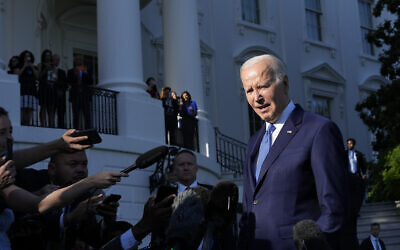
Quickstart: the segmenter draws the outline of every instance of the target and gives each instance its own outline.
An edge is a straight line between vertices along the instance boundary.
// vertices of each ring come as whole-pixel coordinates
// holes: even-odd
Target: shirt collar
[[[186,191],[184,190],[188,187],[178,182],[178,193],[180,193],[184,191]],[[198,185],[197,180],[195,180],[189,187],[191,188],[199,186]]]
[[[374,237],[371,233],[370,237],[371,241],[374,241],[374,243],[377,239],[379,242],[379,238]]]
[[[278,119],[274,124],[276,130],[280,131],[280,130],[283,126],[286,121],[292,112],[295,108],[293,101],[290,101]],[[269,127],[270,123],[266,122],[266,131]]]

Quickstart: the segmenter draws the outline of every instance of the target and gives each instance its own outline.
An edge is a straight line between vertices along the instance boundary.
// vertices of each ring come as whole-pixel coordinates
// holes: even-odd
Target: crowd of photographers
[[[21,105],[21,125],[33,125],[34,118],[33,117],[35,110],[39,113],[40,126],[47,127],[67,128],[65,117],[66,117],[67,91],[69,90],[69,101],[72,107],[73,128],[91,128],[92,122],[91,107],[93,79],[92,73],[84,64],[83,56],[78,54],[74,56],[74,66],[70,69],[67,72],[59,67],[60,61],[60,55],[53,54],[51,50],[46,49],[42,52],[39,64],[35,64],[35,58],[32,52],[25,50],[18,56],[12,56],[9,61],[8,68],[8,73],[18,75],[20,85]],[[156,81],[154,77],[150,77],[145,81],[148,87],[147,91],[151,97],[162,100],[165,116],[166,144],[182,146],[189,149],[196,150],[197,108],[196,102],[192,100],[189,92],[185,91],[179,96],[169,87],[163,87],[159,95],[156,85]]]
[[[190,93],[184,90],[180,96],[168,86],[162,87],[160,95],[158,92],[155,77],[150,77],[145,81],[148,87],[147,90],[151,97],[161,100],[164,109],[166,140],[166,144],[182,146],[189,149],[197,150],[196,139],[197,120],[196,118],[198,109],[196,102],[192,100]]]
[[[93,84],[93,77],[83,63],[83,56],[78,54],[74,56],[74,67],[67,72],[59,67],[60,59],[59,55],[53,53],[47,49],[42,52],[40,63],[35,64],[35,59],[33,53],[27,50],[23,51],[19,56],[13,56],[9,61],[8,67],[9,67],[8,73],[18,75],[20,85],[21,105],[21,125],[33,125],[33,112],[38,109],[39,113],[40,126],[66,128],[65,118],[66,108],[66,93],[69,89],[69,101],[72,105],[73,119],[74,128],[91,128],[91,122],[90,106],[91,100],[91,87]]]

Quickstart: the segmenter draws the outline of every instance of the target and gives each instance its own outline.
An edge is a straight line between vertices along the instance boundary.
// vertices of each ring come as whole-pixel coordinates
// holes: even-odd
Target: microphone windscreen
[[[230,181],[221,181],[212,189],[210,199],[208,206],[211,211],[214,211],[220,215],[225,217],[229,215],[235,215],[237,211],[238,197],[238,189],[237,185]]]
[[[179,194],[175,199],[173,205],[174,211],[171,216],[166,233],[167,241],[169,246],[178,246],[182,249],[196,249],[200,243],[204,232],[204,223],[205,219],[204,214],[204,207],[202,199],[193,190],[189,189]]]
[[[293,228],[293,240],[295,244],[299,250],[306,249],[310,250],[317,249],[329,249],[329,247],[325,240],[322,232],[316,222],[312,220],[302,220],[296,224]]]
[[[142,169],[146,168],[150,166],[161,159],[162,158],[166,156],[168,152],[168,147],[166,146],[159,146],[148,151],[138,157],[136,161],[136,167]]]

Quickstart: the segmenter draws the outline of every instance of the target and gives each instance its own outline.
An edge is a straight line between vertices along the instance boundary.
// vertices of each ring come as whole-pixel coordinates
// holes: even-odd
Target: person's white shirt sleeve
[[[130,229],[124,233],[120,236],[120,240],[122,248],[122,249],[127,250],[138,249],[138,247],[141,243],[141,241],[137,241],[134,236],[131,229]]]

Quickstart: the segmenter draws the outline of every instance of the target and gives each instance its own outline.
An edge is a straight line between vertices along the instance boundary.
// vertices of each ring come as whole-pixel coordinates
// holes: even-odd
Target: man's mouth
[[[257,107],[257,109],[262,110],[269,107],[271,105],[269,104],[265,104],[259,107]]]

